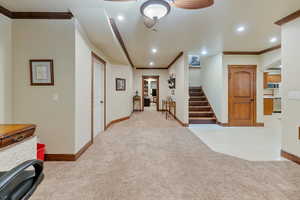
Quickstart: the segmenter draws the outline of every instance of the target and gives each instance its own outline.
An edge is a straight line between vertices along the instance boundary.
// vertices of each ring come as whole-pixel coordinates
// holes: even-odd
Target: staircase
[[[216,124],[216,118],[212,108],[211,107],[201,87],[190,87],[189,90],[190,99],[189,100],[189,123],[192,124]]]

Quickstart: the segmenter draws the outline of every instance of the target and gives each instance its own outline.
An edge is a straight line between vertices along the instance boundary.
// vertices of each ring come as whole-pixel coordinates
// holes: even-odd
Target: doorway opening
[[[143,76],[142,79],[142,111],[147,110],[152,111],[150,110],[154,110],[159,111],[159,104],[160,100],[159,95],[159,76]]]
[[[242,66],[238,65],[229,66],[229,77],[228,81],[229,91],[228,99],[229,107],[229,126],[256,126],[256,117],[257,113],[256,104],[257,100],[256,99],[256,89],[257,91],[256,80],[257,66],[251,65]]]
[[[98,134],[106,129],[106,62],[94,53],[92,53],[92,74],[91,72],[92,78],[91,101],[91,141],[93,144],[94,137],[98,135]]]

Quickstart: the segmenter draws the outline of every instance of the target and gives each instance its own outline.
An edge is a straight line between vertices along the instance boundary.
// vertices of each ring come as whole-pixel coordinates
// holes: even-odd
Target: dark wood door
[[[229,126],[255,126],[256,122],[256,66],[229,66]]]

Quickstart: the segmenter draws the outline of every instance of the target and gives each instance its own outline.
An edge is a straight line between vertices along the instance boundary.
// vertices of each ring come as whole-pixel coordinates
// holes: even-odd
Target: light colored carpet
[[[99,136],[95,142],[77,162],[46,162],[45,167],[46,178],[31,200],[138,200],[300,200],[300,167],[292,162],[251,162],[218,153],[212,151],[187,129],[179,126],[175,121],[166,121],[161,113],[153,112],[146,112],[133,115],[130,120],[117,124]]]

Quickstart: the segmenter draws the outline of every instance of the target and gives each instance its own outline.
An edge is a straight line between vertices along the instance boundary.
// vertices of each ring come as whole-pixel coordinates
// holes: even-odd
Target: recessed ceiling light
[[[278,38],[277,40],[277,37],[272,37],[270,40],[271,43],[273,43],[277,42]]]
[[[149,65],[152,66],[154,65],[154,62],[150,62]]]
[[[237,32],[244,32],[245,31],[245,27],[244,26],[240,26],[237,28]]]
[[[120,15],[118,15],[117,18],[119,21],[123,21],[124,20],[124,16]]]
[[[206,55],[207,53],[206,49],[205,51],[204,49],[201,53],[202,55]]]
[[[158,52],[157,51],[157,49],[153,48],[152,51],[154,53]]]

